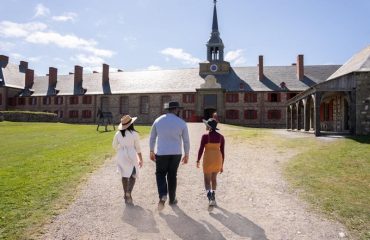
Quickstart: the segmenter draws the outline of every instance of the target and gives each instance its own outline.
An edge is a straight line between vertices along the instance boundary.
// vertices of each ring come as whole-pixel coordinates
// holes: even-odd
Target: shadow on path
[[[160,212],[160,215],[166,222],[169,228],[179,237],[184,240],[202,239],[203,240],[223,240],[225,239],[221,233],[213,226],[206,221],[198,222],[184,213],[177,205],[172,208],[176,215],[166,215]]]
[[[124,222],[136,228],[138,232],[151,233],[159,233],[159,229],[156,227],[156,223],[153,215],[153,211],[145,210],[141,207],[136,205],[134,206],[129,206],[127,205],[124,210],[123,214],[122,219]]]
[[[218,207],[216,208],[221,212],[219,213],[210,213],[210,215],[232,231],[233,232],[238,235],[242,237],[247,237],[253,240],[267,240],[264,229],[263,229],[245,217],[237,213],[232,213],[222,208]]]

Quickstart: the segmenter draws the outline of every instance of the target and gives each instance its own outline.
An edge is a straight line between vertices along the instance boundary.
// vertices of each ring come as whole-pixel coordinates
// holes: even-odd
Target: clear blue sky
[[[87,71],[99,70],[102,62],[106,62],[113,68],[119,68],[127,71],[149,69],[169,69],[197,67],[197,62],[206,60],[206,43],[211,32],[213,0],[58,0],[7,0],[0,3],[0,54],[10,55],[12,63],[28,59],[31,68],[35,68],[37,74],[46,74],[49,66],[57,67],[60,74],[72,71],[75,64],[83,65]],[[218,0],[219,26],[227,57],[234,66],[253,66],[257,64],[258,55],[265,55],[265,65],[289,65],[296,61],[296,54],[305,54],[305,64],[342,64],[355,53],[370,44],[370,0]]]

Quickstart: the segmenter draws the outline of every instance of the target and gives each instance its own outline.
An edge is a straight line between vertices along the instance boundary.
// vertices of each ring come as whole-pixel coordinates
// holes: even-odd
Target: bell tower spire
[[[217,6],[217,0],[214,0],[213,21],[212,26],[212,30],[210,38],[207,44],[207,59],[209,62],[214,61],[223,61],[224,59],[224,46],[221,38],[220,37],[220,33],[218,27]]]
[[[224,45],[220,35],[218,23],[217,8],[217,0],[213,0],[214,5],[213,10],[213,14],[212,29],[210,37],[206,45],[207,49],[207,62],[200,63],[200,75],[217,74],[228,74],[230,70],[230,63],[224,60]]]

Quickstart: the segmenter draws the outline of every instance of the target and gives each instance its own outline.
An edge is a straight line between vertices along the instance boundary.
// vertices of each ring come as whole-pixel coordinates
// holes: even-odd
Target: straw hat
[[[136,121],[137,117],[132,117],[129,115],[125,115],[121,118],[121,122],[118,127],[118,130],[124,130],[126,129],[132,124]]]
[[[213,130],[220,130],[217,128],[217,124],[218,124],[216,120],[213,118],[209,118],[208,120],[204,120],[203,118],[203,123],[208,127]]]

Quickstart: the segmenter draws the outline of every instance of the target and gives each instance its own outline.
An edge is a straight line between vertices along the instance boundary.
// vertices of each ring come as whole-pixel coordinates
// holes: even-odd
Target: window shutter
[[[186,98],[187,95],[185,94],[183,94],[183,101],[182,99],[183,103],[187,103]]]
[[[234,94],[236,95],[236,102],[239,102],[239,93]]]
[[[281,93],[277,93],[277,102],[280,102],[281,100]]]
[[[257,94],[255,92],[253,95],[253,102],[257,102]]]
[[[271,93],[268,93],[268,102],[271,102]]]
[[[254,110],[253,113],[253,119],[257,119],[257,110]]]
[[[268,111],[268,119],[271,119],[271,111]]]

